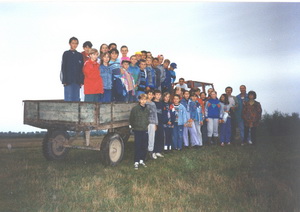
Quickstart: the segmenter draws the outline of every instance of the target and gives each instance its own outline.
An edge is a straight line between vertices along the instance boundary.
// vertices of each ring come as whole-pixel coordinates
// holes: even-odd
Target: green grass
[[[30,148],[18,145],[10,151],[4,145],[0,146],[0,211],[119,211],[236,211],[300,211],[300,153],[299,136],[289,137],[259,137],[260,143],[255,146],[243,146],[235,145],[223,147],[218,146],[204,147],[199,150],[195,149],[190,149],[165,155],[165,158],[147,161],[148,168],[140,168],[137,172],[133,168],[133,143],[129,142],[126,146],[124,159],[121,164],[115,167],[104,167],[99,160],[99,152],[94,151],[72,150],[64,161],[46,161],[43,157],[40,146],[35,143],[34,147]],[[8,141],[0,141],[2,144]]]

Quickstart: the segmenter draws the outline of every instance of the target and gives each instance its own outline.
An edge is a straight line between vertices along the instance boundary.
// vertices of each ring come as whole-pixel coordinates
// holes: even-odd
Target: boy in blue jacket
[[[173,98],[174,105],[173,103],[171,106],[171,110],[175,117],[175,119],[173,123],[174,126],[173,131],[173,143],[175,150],[180,150],[182,149],[183,139],[183,128],[184,126],[187,122],[188,121],[186,108],[181,104],[180,103],[180,96],[176,94],[175,94]]]

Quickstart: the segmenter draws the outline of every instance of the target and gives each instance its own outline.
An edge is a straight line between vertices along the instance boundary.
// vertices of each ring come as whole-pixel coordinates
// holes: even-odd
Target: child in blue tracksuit
[[[183,140],[183,130],[184,126],[187,122],[188,121],[187,116],[187,112],[185,107],[181,104],[180,103],[180,96],[176,94],[175,94],[173,98],[174,105],[173,103],[171,106],[171,108],[170,108],[175,117],[175,119],[173,123],[174,127],[173,132],[173,143],[174,149],[179,150],[183,149],[182,148]]]
[[[192,119],[196,129],[197,134],[196,138],[197,137],[199,141],[199,146],[203,146],[202,137],[201,129],[201,125],[203,125],[203,118],[202,109],[200,103],[198,102],[198,98],[196,94],[194,93],[195,94],[191,94],[191,100],[189,103],[189,107],[188,105],[190,115],[190,119]]]
[[[164,130],[164,134],[165,138],[164,147],[165,152],[171,151],[173,146],[172,138],[172,134],[174,126],[172,123],[174,122],[175,118],[174,113],[171,112],[170,106],[171,106],[169,102],[170,98],[170,93],[166,92],[163,95],[163,106],[162,115],[162,119]]]
[[[188,147],[189,145],[189,136],[190,134],[191,145],[196,148],[200,146],[200,142],[199,137],[197,133],[195,122],[190,117],[190,107],[191,101],[189,98],[190,96],[189,91],[184,91],[182,100],[180,102],[186,109],[187,113],[187,117],[188,121],[183,130],[183,142],[185,147]]]
[[[220,125],[220,138],[221,146],[224,146],[224,143],[226,143],[229,145],[230,145],[231,131],[231,123],[230,110],[230,106],[227,94],[222,94],[220,98],[221,110],[221,117],[222,119]]]
[[[221,108],[220,101],[217,99],[215,90],[214,92],[213,90],[210,95],[212,97],[206,102],[205,109],[205,115],[207,123],[208,135],[208,141],[210,144],[214,144],[212,137],[214,137],[214,140],[217,140],[219,135],[218,134],[218,126],[221,120],[220,114]]]

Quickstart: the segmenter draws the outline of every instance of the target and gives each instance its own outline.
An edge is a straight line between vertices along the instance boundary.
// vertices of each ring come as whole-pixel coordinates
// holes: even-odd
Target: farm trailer
[[[129,119],[130,111],[137,103],[108,103],[108,104],[88,102],[68,102],[61,100],[24,100],[24,124],[48,130],[43,140],[43,154],[47,160],[57,160],[65,158],[65,157],[70,149],[80,149],[100,151],[101,158],[104,164],[114,166],[118,164],[122,160],[124,152],[124,142],[127,142],[130,136]],[[96,145],[90,145],[90,130],[109,130],[101,142],[100,138]],[[85,132],[86,136],[86,143],[82,145],[76,145],[72,143],[81,132]],[[76,137],[70,137],[70,131],[76,132]]]

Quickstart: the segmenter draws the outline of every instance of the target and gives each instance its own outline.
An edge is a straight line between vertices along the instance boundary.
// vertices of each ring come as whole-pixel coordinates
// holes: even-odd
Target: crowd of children
[[[177,67],[177,63],[172,63],[161,54],[154,58],[149,51],[136,52],[133,56],[127,57],[128,47],[123,45],[120,49],[122,55],[121,59],[115,43],[101,45],[99,53],[97,49],[92,48],[92,44],[89,40],[82,45],[84,50],[81,54],[76,51],[78,44],[78,38],[72,37],[69,41],[70,47],[69,51],[64,52],[62,61],[61,78],[64,87],[65,101],[80,101],[79,96],[80,87],[84,84],[85,101],[91,102],[134,101],[140,101],[130,112],[130,124],[133,130],[135,151],[134,160],[134,168],[138,169],[140,165],[146,167],[145,160],[148,152],[151,159],[163,158],[165,153],[176,150],[180,151],[187,147],[199,148],[205,145],[211,145],[219,142],[221,146],[230,145],[234,140],[237,126],[240,132],[241,146],[246,143],[255,144],[256,140],[256,129],[261,118],[262,109],[260,103],[256,101],[256,94],[253,90],[246,94],[246,86],[240,85],[241,93],[236,97],[231,95],[232,87],[227,87],[224,94],[217,98],[217,92],[210,88],[207,95],[198,88],[188,88],[183,78],[179,78],[179,82],[173,89],[176,78],[175,70]]]

